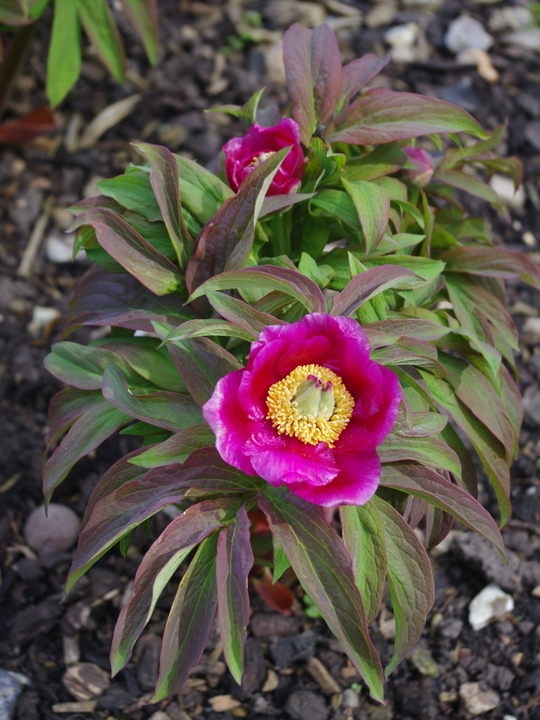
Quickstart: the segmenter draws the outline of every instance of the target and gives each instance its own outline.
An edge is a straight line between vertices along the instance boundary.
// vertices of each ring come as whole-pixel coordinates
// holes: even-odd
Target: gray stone
[[[445,37],[445,46],[452,52],[456,54],[464,50],[474,48],[486,51],[493,45],[493,39],[485,30],[482,24],[478,21],[466,15],[462,15],[451,22]]]
[[[322,696],[310,691],[296,691],[288,697],[285,707],[286,712],[295,720],[327,720],[329,713],[329,709]]]
[[[476,716],[497,708],[500,702],[500,697],[496,692],[490,689],[484,691],[480,687],[479,683],[464,683],[460,688],[460,696],[464,704],[466,709],[472,716]]]
[[[520,30],[529,27],[533,22],[533,15],[526,7],[506,7],[495,10],[490,17],[489,22],[489,28],[494,32],[506,30]]]
[[[530,28],[503,35],[501,39],[504,43],[512,45],[522,50],[534,51],[540,53],[540,28]]]
[[[458,554],[468,566],[481,571],[487,580],[498,585],[509,592],[519,590],[521,586],[520,571],[520,562],[516,553],[506,550],[508,565],[506,565],[498,552],[490,542],[475,533],[465,532],[455,536],[453,547]]]
[[[0,669],[0,720],[11,720],[13,717],[17,701],[24,685],[29,683],[28,679],[23,675]]]
[[[533,145],[536,150],[540,150],[540,120],[535,120],[527,124],[525,130],[525,135],[528,141]]]

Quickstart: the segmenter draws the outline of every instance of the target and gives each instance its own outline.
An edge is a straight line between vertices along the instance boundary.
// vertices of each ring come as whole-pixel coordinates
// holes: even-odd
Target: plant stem
[[[4,112],[6,104],[10,97],[14,82],[22,67],[31,41],[33,37],[36,23],[29,23],[31,24],[21,26],[11,43],[0,69],[0,119]]]

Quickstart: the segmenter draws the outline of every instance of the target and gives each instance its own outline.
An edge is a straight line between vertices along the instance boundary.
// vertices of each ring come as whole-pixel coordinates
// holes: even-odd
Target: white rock
[[[375,29],[391,22],[396,14],[397,10],[397,6],[394,0],[384,0],[384,1],[376,3],[368,12],[365,17],[365,23],[368,28]]]
[[[24,526],[24,536],[29,546],[39,554],[69,550],[77,540],[80,524],[80,520],[76,513],[66,506],[51,502],[46,516],[44,506],[37,507],[29,516]]]
[[[500,197],[503,202],[511,208],[515,210],[521,210],[524,206],[526,197],[524,189],[522,185],[515,192],[513,180],[507,176],[499,174],[494,174],[490,181],[490,185]]]
[[[384,35],[385,41],[394,48],[401,47],[411,47],[416,41],[418,34],[418,25],[412,21],[406,24],[395,26],[386,31]]]
[[[495,32],[506,30],[520,30],[530,27],[533,23],[533,15],[526,7],[506,7],[495,10],[490,16],[488,24],[490,29]]]
[[[523,328],[523,332],[525,333],[534,335],[540,338],[540,318],[536,317],[529,317],[525,322]]]
[[[52,232],[46,240],[45,251],[47,259],[51,262],[59,264],[67,263],[73,261],[73,248],[75,240],[75,234],[61,234]],[[75,259],[81,260],[86,257],[85,251],[80,251],[77,255]]]
[[[472,48],[477,48],[483,50],[487,50],[493,45],[493,39],[485,30],[482,24],[478,21],[466,15],[462,15],[451,22],[445,37],[445,46],[452,52],[456,54],[464,50]]]
[[[500,704],[500,698],[496,692],[490,689],[486,691],[482,691],[478,683],[463,683],[460,688],[460,696],[464,704],[467,711],[473,716],[479,715],[494,709]]]
[[[530,28],[507,34],[502,36],[502,41],[507,44],[513,45],[522,50],[531,50],[540,53],[540,28]]]
[[[343,706],[349,708],[358,708],[360,705],[359,696],[357,692],[351,688],[347,688],[343,693]]]
[[[31,321],[28,323],[27,328],[28,333],[35,339],[39,339],[45,327],[62,317],[60,311],[54,308],[47,307],[36,305],[33,309]]]
[[[476,631],[484,628],[491,622],[502,618],[514,609],[514,602],[513,598],[496,585],[490,584],[483,589],[471,602],[469,606],[469,622],[472,628]]]

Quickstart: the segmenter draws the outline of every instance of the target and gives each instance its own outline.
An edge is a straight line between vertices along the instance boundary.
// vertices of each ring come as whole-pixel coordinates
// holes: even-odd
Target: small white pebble
[[[535,237],[533,233],[530,231],[525,231],[527,232],[523,233],[522,238],[523,243],[530,247],[536,247],[537,242]]]
[[[520,186],[517,191],[514,188],[514,184],[510,177],[498,174],[494,174],[490,181],[490,185],[501,198],[501,200],[511,208],[516,210],[520,210],[524,207],[526,196],[522,185]]]
[[[491,622],[502,618],[514,609],[514,602],[513,598],[496,585],[490,584],[483,589],[471,602],[469,606],[469,622],[474,631],[479,630],[484,628]]]

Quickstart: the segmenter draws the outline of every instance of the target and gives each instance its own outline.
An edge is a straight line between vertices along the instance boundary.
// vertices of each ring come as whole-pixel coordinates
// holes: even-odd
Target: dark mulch
[[[97,564],[62,606],[58,601],[70,562],[71,553],[36,558],[25,545],[21,528],[32,509],[41,503],[40,464],[48,401],[59,386],[43,369],[43,358],[61,330],[54,322],[33,337],[27,329],[36,305],[65,311],[71,290],[88,265],[84,262],[58,264],[49,260],[44,250],[51,235],[61,239],[66,223],[64,208],[81,198],[90,181],[120,173],[130,160],[139,161],[129,142],[142,139],[167,145],[206,164],[214,162],[224,141],[239,131],[235,122],[222,115],[204,115],[203,109],[221,104],[241,103],[279,71],[268,48],[278,42],[286,20],[278,3],[194,3],[161,0],[163,53],[157,69],[149,69],[130,27],[120,22],[127,43],[132,81],[122,88],[112,83],[92,55],[85,57],[83,78],[59,111],[63,127],[57,134],[21,148],[4,148],[0,154],[0,256],[4,270],[0,278],[0,391],[2,414],[0,421],[0,668],[23,673],[29,680],[19,702],[16,717],[20,720],[87,717],[140,719],[155,715],[154,720],[230,720],[234,717],[319,719],[434,720],[442,715],[460,720],[469,717],[459,693],[467,683],[480,683],[468,690],[497,694],[493,707],[479,718],[540,720],[540,600],[533,588],[540,587],[540,508],[538,471],[540,412],[540,331],[529,323],[522,337],[522,383],[527,395],[527,415],[514,472],[514,517],[503,533],[512,558],[509,573],[463,533],[441,552],[433,555],[438,599],[419,649],[394,672],[388,684],[386,707],[371,703],[354,669],[322,621],[304,616],[300,600],[290,618],[271,613],[254,597],[245,685],[240,689],[229,676],[215,638],[180,696],[157,707],[145,704],[156,675],[159,640],[172,595],[166,592],[130,664],[85,713],[52,711],[58,703],[76,702],[62,681],[68,664],[83,688],[104,681],[96,667],[109,672],[108,653],[114,623],[148,539],[141,535],[126,560],[114,551]],[[539,117],[540,59],[496,44],[490,56],[502,76],[498,84],[487,83],[471,68],[458,67],[441,44],[447,23],[464,8],[485,22],[492,6],[451,0],[430,17],[425,9],[400,9],[392,23],[418,22],[431,45],[427,58],[407,66],[393,65],[384,73],[391,87],[441,96],[462,103],[490,130],[509,117],[508,150],[525,161],[527,198],[524,209],[513,212],[510,225],[494,217],[496,239],[540,262],[534,238],[540,239],[539,148],[531,144],[531,126]],[[67,152],[65,134],[78,112],[86,124],[104,106],[136,92],[143,96],[136,110],[89,149]],[[107,442],[91,457],[82,460],[54,497],[82,514],[89,491],[106,468],[129,449],[126,438]],[[469,601],[490,581],[500,585],[515,598],[515,611],[506,619],[474,633],[467,621]],[[37,36],[10,109],[18,115],[43,99],[45,34]],[[386,27],[358,30],[347,20],[338,34],[346,60],[371,50],[380,52]],[[54,208],[29,278],[18,277],[17,270],[31,230],[47,206]],[[512,285],[507,295],[519,326],[540,312],[540,296],[521,285]],[[374,628],[373,637],[384,659],[392,653],[389,623],[381,621]],[[237,29],[251,19],[263,19],[262,44],[246,41]],[[290,2],[291,12],[324,13],[324,5]],[[282,86],[270,83],[269,96],[282,105],[286,100]],[[227,58],[223,67],[216,52],[224,48]],[[490,506],[493,500],[484,488],[482,497]],[[340,15],[328,2],[328,14]],[[354,5],[368,11],[369,3]],[[260,15],[245,17],[247,9]]]

